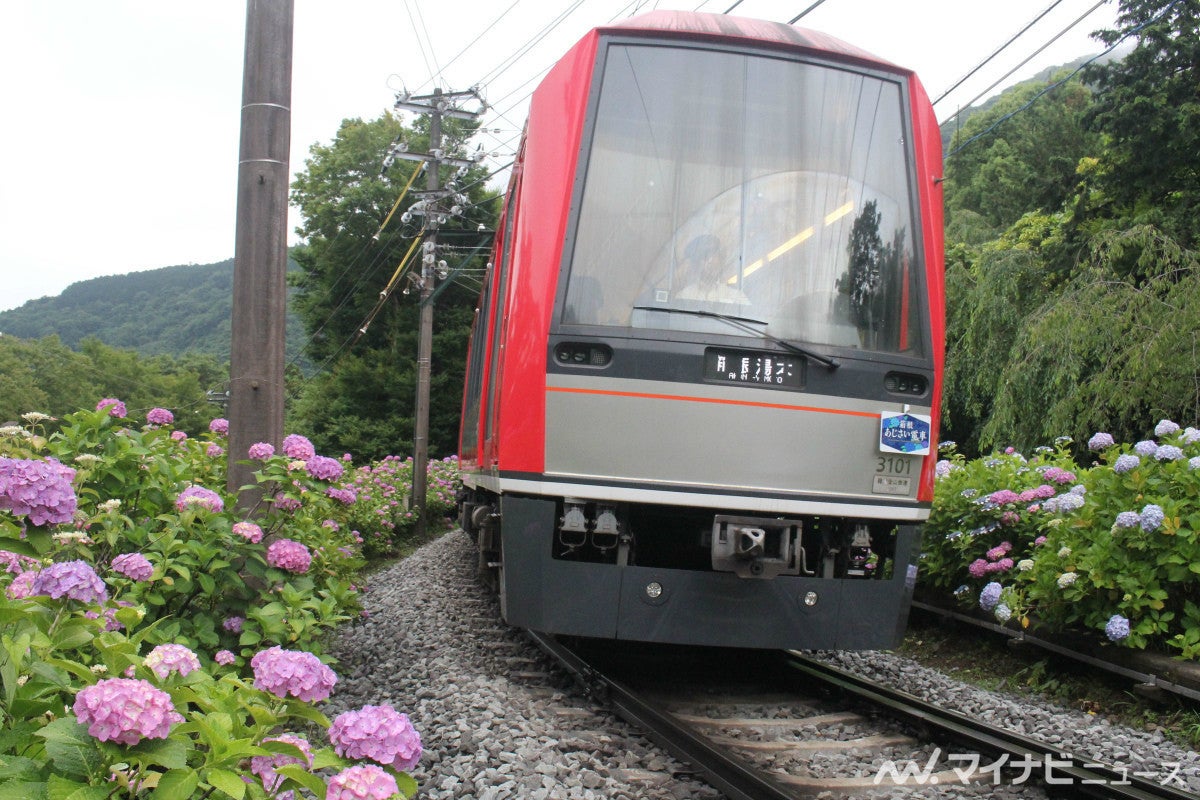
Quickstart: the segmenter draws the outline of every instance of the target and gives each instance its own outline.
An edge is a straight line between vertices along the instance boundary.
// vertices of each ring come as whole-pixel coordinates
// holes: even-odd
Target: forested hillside
[[[84,339],[91,337],[113,347],[131,349],[145,355],[182,356],[187,353],[211,355],[224,362],[229,358],[232,303],[233,259],[206,265],[182,265],[87,280],[73,284],[59,295],[30,301],[18,308],[0,312],[0,333],[33,340],[54,334],[67,346],[77,350]],[[289,362],[301,354],[304,333],[298,319],[293,314],[288,319],[287,344]]]

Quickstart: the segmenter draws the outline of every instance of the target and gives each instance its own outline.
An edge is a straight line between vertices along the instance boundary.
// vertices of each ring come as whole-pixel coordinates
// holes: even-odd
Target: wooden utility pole
[[[289,183],[290,114],[293,31],[293,0],[248,0],[247,6],[239,162],[231,346],[229,415],[228,490],[235,491],[253,482],[252,467],[237,463],[247,458],[250,444],[266,441],[279,447],[283,434],[285,333],[286,321],[287,207]],[[249,508],[259,501],[258,491],[239,497],[239,507]]]

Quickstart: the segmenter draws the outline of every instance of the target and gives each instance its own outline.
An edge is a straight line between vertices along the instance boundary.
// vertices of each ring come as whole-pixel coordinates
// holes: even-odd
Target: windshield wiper
[[[768,326],[768,322],[752,318],[730,315],[710,311],[656,306],[634,305],[632,310],[642,310],[681,314],[718,319],[742,330],[764,338],[790,351],[797,353],[824,365],[827,369],[834,370],[840,366],[840,362],[833,358],[815,352],[751,327],[751,324]]]

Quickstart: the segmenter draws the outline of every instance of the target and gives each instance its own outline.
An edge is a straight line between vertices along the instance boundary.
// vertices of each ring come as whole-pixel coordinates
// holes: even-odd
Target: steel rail
[[[1088,797],[1128,800],[1196,800],[1196,794],[1148,780],[1135,772],[1086,759],[1081,759],[1062,749],[1030,737],[1004,730],[992,728],[965,715],[943,709],[910,694],[885,687],[795,651],[788,651],[790,667],[800,673],[837,687],[847,693],[881,707],[912,724],[925,727],[948,739],[963,743],[976,750],[994,755],[1007,755],[1013,764],[1035,765],[1045,769],[1044,777],[1036,779],[1041,783],[1054,771],[1063,777],[1049,787]]]
[[[717,747],[713,742],[681,725],[666,711],[644,700],[621,682],[601,672],[581,658],[572,650],[547,634],[526,631],[535,643],[568,670],[589,692],[608,703],[622,718],[641,729],[672,755],[703,773],[707,782],[732,800],[795,800],[797,793],[730,755],[729,749]]]

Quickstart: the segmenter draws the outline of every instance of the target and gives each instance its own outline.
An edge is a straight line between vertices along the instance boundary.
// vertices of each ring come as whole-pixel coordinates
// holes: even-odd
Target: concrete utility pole
[[[247,458],[249,445],[261,441],[279,446],[283,435],[285,334],[286,320],[287,206],[289,181],[290,115],[293,30],[293,0],[247,0],[234,274],[229,407],[228,488],[231,492],[253,482],[252,467],[236,463]],[[259,501],[258,491],[239,498],[239,507],[247,509]]]
[[[442,150],[442,122],[445,117],[472,119],[478,117],[482,110],[472,112],[460,109],[454,104],[461,98],[470,97],[483,102],[477,90],[459,93],[446,93],[436,88],[432,95],[418,96],[405,95],[396,101],[396,108],[430,115],[429,154],[406,153],[401,149],[392,150],[391,156],[427,162],[427,189],[417,194],[423,199],[409,211],[424,213],[422,265],[420,280],[420,314],[418,356],[418,375],[413,464],[413,504],[418,516],[416,530],[418,536],[424,536],[427,529],[426,506],[433,308],[432,300],[437,278],[437,232],[447,213],[439,201],[453,192],[443,191],[440,181],[439,167],[444,164],[465,168],[475,162],[446,156]]]

